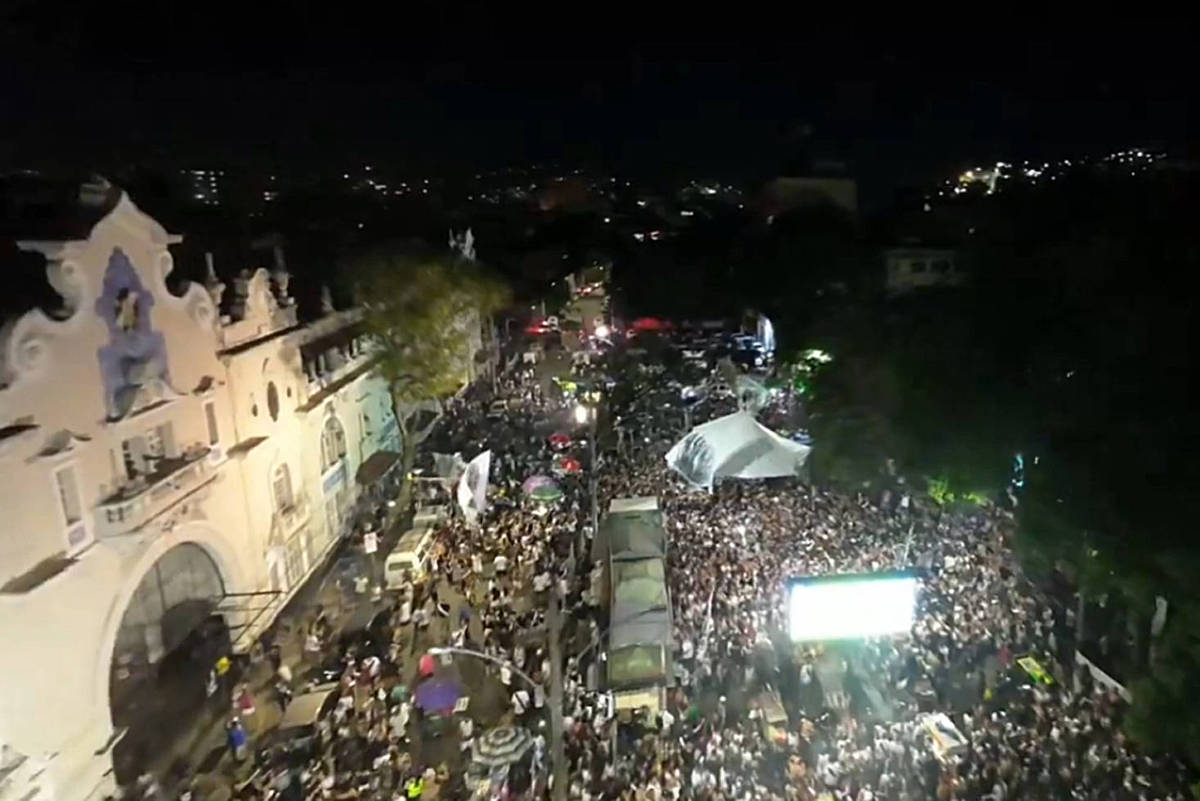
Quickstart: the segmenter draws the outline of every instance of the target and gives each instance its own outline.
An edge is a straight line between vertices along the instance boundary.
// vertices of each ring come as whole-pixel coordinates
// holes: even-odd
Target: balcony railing
[[[138,529],[199,487],[215,478],[212,462],[209,458],[211,448],[199,447],[188,451],[180,457],[163,457],[156,460],[151,472],[139,476],[133,481],[123,486],[101,501],[96,510],[98,536],[115,536],[129,533]]]

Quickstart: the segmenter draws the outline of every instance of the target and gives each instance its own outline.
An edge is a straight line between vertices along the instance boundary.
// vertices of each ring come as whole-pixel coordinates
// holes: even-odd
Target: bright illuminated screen
[[[889,574],[841,576],[793,581],[788,587],[787,602],[789,633],[793,641],[836,640],[908,632],[912,625],[916,594],[916,578],[909,574]]]

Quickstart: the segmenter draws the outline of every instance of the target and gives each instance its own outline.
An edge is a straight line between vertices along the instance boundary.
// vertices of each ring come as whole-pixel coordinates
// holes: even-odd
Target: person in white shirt
[[[511,697],[511,702],[514,715],[518,718],[522,718],[525,714],[529,706],[530,700],[529,692],[523,688],[514,692]]]
[[[471,717],[465,715],[459,720],[460,741],[461,751],[469,751],[473,742],[473,731],[474,723]]]
[[[534,769],[535,773],[539,772],[544,765],[546,745],[546,740],[540,729],[534,737],[533,748],[534,751],[533,758]]]
[[[407,701],[398,705],[395,710],[389,721],[392,733],[395,738],[402,743],[407,742],[407,728],[411,712],[409,704]]]

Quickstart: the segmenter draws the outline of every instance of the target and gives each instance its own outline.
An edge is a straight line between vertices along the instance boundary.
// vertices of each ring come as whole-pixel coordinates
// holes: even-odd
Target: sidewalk
[[[303,649],[305,633],[319,606],[325,610],[332,629],[330,639],[335,641],[348,623],[356,619],[369,607],[375,607],[371,593],[356,595],[339,574],[351,559],[365,564],[368,557],[350,539],[342,538],[331,550],[325,559],[281,610],[265,636],[273,634],[283,662],[292,669],[293,689],[300,695],[304,673],[316,662],[306,658]],[[196,775],[207,774],[222,780],[234,780],[239,774],[226,746],[225,725],[230,718],[231,708],[209,704],[184,726],[171,745],[154,759],[150,769],[155,775],[166,776],[171,765],[182,758]],[[269,660],[264,657],[258,663],[248,662],[240,680],[248,684],[255,699],[255,714],[244,719],[252,751],[256,740],[277,726],[282,714],[273,690],[275,677]],[[374,555],[375,576],[381,575],[382,563],[411,521],[411,513],[394,517],[380,540],[378,552]]]

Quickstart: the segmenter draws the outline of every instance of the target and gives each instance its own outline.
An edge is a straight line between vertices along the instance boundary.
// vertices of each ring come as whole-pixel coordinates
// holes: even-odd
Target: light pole
[[[552,772],[553,778],[552,798],[556,801],[567,801],[567,768],[565,755],[563,706],[564,702],[561,641],[561,619],[559,594],[556,586],[550,591],[547,612],[547,635],[550,660],[549,717]],[[510,662],[480,651],[452,646],[440,646],[427,649],[431,655],[456,654],[473,657],[507,668],[536,690],[545,687]]]
[[[561,603],[556,582],[549,595],[547,614],[547,631],[550,662],[550,699],[551,757],[553,782],[552,797],[553,801],[567,801],[567,769],[565,753],[563,707],[564,703],[563,678],[563,661],[561,645]]]
[[[589,423],[589,455],[590,489],[591,524],[592,538],[598,536],[597,462],[596,449],[596,444],[598,413],[597,407],[581,403],[575,407],[575,419],[579,424]]]
[[[449,646],[439,646],[426,649],[428,653],[435,656],[455,654],[469,656],[507,668],[533,688],[543,686],[510,662],[486,653],[472,649]]]

